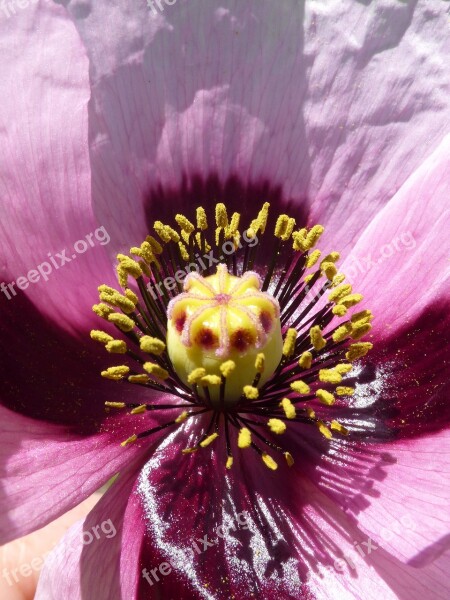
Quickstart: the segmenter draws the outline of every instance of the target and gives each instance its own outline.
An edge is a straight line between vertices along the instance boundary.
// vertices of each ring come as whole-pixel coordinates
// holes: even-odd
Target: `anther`
[[[310,393],[310,387],[304,382],[300,380],[293,382],[290,384],[291,390],[299,394],[305,395]]]
[[[326,345],[326,341],[324,337],[322,336],[322,332],[319,326],[315,325],[317,326],[313,326],[310,330],[310,335],[311,343],[316,351],[322,350],[325,346]]]
[[[113,380],[118,381],[123,379],[129,372],[129,367],[124,365],[120,365],[122,366],[117,366],[111,367],[101,372],[102,377]]]
[[[272,418],[273,419],[269,419],[268,424],[269,427],[272,432],[279,435],[284,433],[286,431],[286,427],[285,423],[281,420],[280,419]]]
[[[144,335],[139,340],[141,350],[147,353],[160,356],[164,351],[166,347],[164,342],[156,338],[150,336]]]
[[[296,416],[296,410],[290,399],[286,398],[283,398],[280,403],[279,405],[283,410],[287,419],[294,419]]]
[[[299,366],[303,369],[308,369],[311,367],[312,361],[312,353],[308,351],[304,351],[306,352],[303,352],[298,362]]]
[[[316,391],[316,395],[320,402],[328,406],[334,404],[335,400],[334,395],[329,392],[323,389],[317,389]]]
[[[244,427],[240,429],[238,436],[238,447],[242,449],[250,447],[252,442],[251,433],[249,429]]]

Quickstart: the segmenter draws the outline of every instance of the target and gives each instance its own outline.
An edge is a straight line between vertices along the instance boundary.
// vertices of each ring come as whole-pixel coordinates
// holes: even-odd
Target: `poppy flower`
[[[48,561],[38,586],[37,600],[103,598],[391,598],[448,597],[449,581],[444,568],[448,546],[448,404],[446,400],[448,309],[447,205],[450,138],[445,136],[449,115],[445,4],[282,2],[179,2],[152,7],[99,2],[38,4],[2,21],[2,79],[6,93],[1,105],[2,270],[2,494],[1,538],[4,542],[38,528],[70,509],[116,475],[116,480],[87,518],[70,530]]]

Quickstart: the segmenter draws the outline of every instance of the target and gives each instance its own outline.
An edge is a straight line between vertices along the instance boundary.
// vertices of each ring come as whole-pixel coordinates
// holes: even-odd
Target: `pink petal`
[[[450,492],[450,431],[447,430],[424,438],[399,441],[394,444],[381,447],[374,446],[372,450],[391,457],[390,464],[378,474],[374,476],[372,500],[367,496],[365,500],[360,495],[348,503],[348,510],[355,513],[360,527],[379,544],[394,556],[417,567],[424,567],[433,562],[449,549],[449,520],[448,499]],[[423,412],[426,419],[426,405]]]
[[[0,74],[3,98],[0,104],[0,124],[2,151],[0,170],[0,192],[2,199],[2,217],[0,225],[3,261],[0,267],[0,280],[6,284],[13,282],[12,289],[2,288],[1,298],[10,308],[17,304],[18,297],[28,296],[41,313],[58,320],[69,331],[75,331],[90,313],[90,306],[95,300],[95,288],[111,271],[111,264],[105,253],[106,236],[100,227],[108,222],[99,223],[94,216],[91,205],[87,110],[90,95],[87,57],[73,24],[67,19],[63,8],[52,3],[42,3],[38,6],[31,5],[9,20],[3,17],[0,23],[1,55]]]
[[[2,426],[2,443],[0,449],[0,465],[2,476],[0,495],[2,510],[0,517],[0,541],[4,543],[43,526],[79,503],[98,489],[115,474],[125,468],[136,455],[141,455],[142,451],[138,444],[133,447],[122,448],[119,443],[134,432],[137,423],[133,418],[115,419],[112,427],[105,424],[103,432],[83,437],[73,434],[69,428],[36,421],[10,411],[0,405],[0,414]]]
[[[335,542],[339,550],[333,564],[324,567],[318,563],[310,571],[310,588],[316,600],[338,600],[355,598],[397,600],[418,600],[429,597],[432,589],[433,598],[443,600],[447,598],[450,587],[450,579],[444,562],[450,557],[450,553],[444,554],[434,563],[417,569],[404,564],[383,549],[372,535],[365,534],[351,521],[336,512],[320,494],[315,494],[312,505],[319,515],[315,526],[327,531],[327,535]],[[322,514],[333,515],[335,531],[329,532],[330,517],[322,518]],[[395,520],[390,523],[396,528],[403,528],[406,535],[410,532],[400,523],[407,523]]]
[[[447,299],[450,286],[450,262],[448,258],[448,228],[450,213],[448,198],[450,191],[449,173],[450,165],[450,134],[444,140],[435,151],[406,182],[392,199],[367,228],[343,265],[342,270],[364,296],[364,301],[373,311],[376,316],[374,323],[374,333],[378,339],[385,339],[435,305],[439,305]]]
[[[150,187],[180,185],[183,176],[206,178],[216,172],[223,183],[234,173],[244,184],[266,180],[283,187],[283,196],[301,202],[306,196],[312,203],[310,220],[331,224],[330,236],[341,249],[351,243],[442,138],[442,131],[449,119],[448,65],[437,57],[444,56],[448,42],[446,9],[444,3],[410,5],[393,0],[370,8],[351,0],[329,5],[305,4],[290,1],[282,5],[272,0],[224,3],[215,0],[206,5],[178,0],[176,7],[167,6],[157,17],[144,3],[131,9],[125,0],[119,1],[109,19],[109,36],[103,35],[105,13],[110,5],[102,0],[81,13],[71,10],[93,65],[93,102],[90,117],[95,209],[103,221],[109,219],[111,202],[115,207],[114,233],[126,240],[139,239],[145,234],[144,200]],[[157,218],[160,208],[150,197],[151,219]]]
[[[99,600],[120,600],[124,598],[133,600],[137,597],[127,587],[121,593],[119,562],[123,531],[123,518],[129,495],[135,480],[137,464],[134,459],[126,472],[120,474],[118,479],[85,519],[72,527],[48,558],[40,578],[35,600],[60,600],[65,597],[74,600],[81,600],[87,598],[95,598]],[[133,569],[135,565],[128,565]]]

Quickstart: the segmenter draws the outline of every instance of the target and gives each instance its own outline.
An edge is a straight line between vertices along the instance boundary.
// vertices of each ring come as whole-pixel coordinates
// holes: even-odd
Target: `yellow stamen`
[[[148,277],[150,278],[152,275],[151,269],[149,267],[144,261],[139,261],[138,263],[143,273],[144,274]]]
[[[194,453],[198,451],[198,448],[196,447],[192,447],[194,448],[187,448],[182,450],[182,454],[190,454]]]
[[[342,434],[343,435],[348,435],[349,432],[348,429],[341,424],[337,421],[333,420],[330,425],[331,430],[336,431]]]
[[[122,340],[112,340],[106,344],[106,350],[110,353],[125,354],[127,351],[127,347],[126,343]]]
[[[143,405],[141,405],[132,409],[130,414],[134,415],[138,414],[142,414],[146,412],[147,410],[147,408],[145,404]]]
[[[294,460],[292,456],[289,452],[284,452],[284,454],[288,467],[292,467],[294,464]]]
[[[330,262],[334,263],[338,261],[340,257],[340,255],[338,252],[334,251],[330,253],[323,258],[322,262]]]
[[[131,300],[117,292],[111,294],[108,292],[100,292],[100,300],[107,303],[119,308],[126,314],[130,314],[134,312],[135,306]]]
[[[312,353],[308,351],[305,351],[301,356],[298,362],[299,366],[300,367],[304,369],[308,369],[311,367],[312,361]]]
[[[221,374],[226,378],[233,372],[236,367],[236,363],[232,360],[228,360],[221,364],[220,367]]]
[[[145,240],[151,247],[152,251],[156,254],[158,255],[162,253],[163,252],[163,248],[159,242],[152,236],[148,235]]]
[[[195,239],[198,246],[201,250],[204,246],[204,249],[208,252],[212,249],[209,243],[203,238],[202,237],[200,232],[196,232]]]
[[[101,343],[106,344],[114,339],[113,337],[106,333],[102,331],[97,330],[93,330],[90,332],[90,336],[93,340]]]
[[[315,418],[315,412],[312,408],[308,407],[305,408],[305,409],[307,417],[313,419]]]
[[[142,276],[142,270],[139,263],[127,256],[119,254],[117,258],[120,262],[118,266],[120,266],[121,270],[126,272],[129,275],[137,279]]]
[[[96,314],[100,317],[107,320],[108,318],[114,311],[111,307],[106,305],[107,304],[99,303],[101,304],[97,304],[93,305],[92,309],[95,314]]]
[[[283,398],[280,403],[279,406],[283,409],[287,419],[294,419],[296,416],[296,410],[290,399],[286,398]]]
[[[158,365],[154,363],[149,362],[145,362],[143,365],[144,370],[148,373],[158,378],[163,380],[168,378],[170,376],[169,375],[168,371]]]
[[[303,280],[304,280],[305,283],[308,284],[314,276],[314,273],[313,273],[306,275]]]
[[[346,322],[338,328],[337,328],[335,332],[333,333],[332,338],[334,342],[340,342],[347,338],[350,334],[352,330],[352,325],[348,322]]]
[[[266,202],[258,213],[257,218],[252,221],[250,225],[250,228],[247,232],[248,238],[252,238],[259,233],[264,234],[267,224],[270,204]],[[249,234],[250,229],[254,235]]]
[[[233,458],[232,456],[228,456],[226,463],[226,469],[230,470],[232,468],[233,462]]]
[[[243,392],[246,398],[250,400],[254,400],[258,399],[259,395],[258,389],[250,385],[246,385],[243,389]]]
[[[180,240],[180,236],[176,230],[171,227],[167,225],[165,227],[167,234],[168,235],[169,235],[171,241],[177,244]]]
[[[147,353],[155,355],[160,355],[164,352],[165,348],[165,343],[157,338],[145,335],[140,338],[139,342],[141,350]]]
[[[187,411],[183,411],[175,420],[176,423],[180,423],[184,422],[187,418],[189,413]]]
[[[221,384],[221,379],[222,378],[217,375],[204,375],[206,376],[202,377],[200,381],[201,385],[206,387],[209,386],[216,386]]]
[[[193,370],[192,370],[190,374],[188,376],[188,383],[191,385],[199,383],[199,382],[206,374],[206,370],[203,368],[197,368]]]
[[[241,215],[239,213],[235,212],[232,216],[229,226],[225,228],[225,238],[228,240],[233,240],[237,239],[239,242],[239,238],[236,238],[236,234],[238,234],[238,229]]]
[[[352,361],[356,360],[364,356],[373,348],[373,344],[369,342],[361,342],[350,345],[348,350],[345,356],[346,356],[347,360]]]
[[[121,446],[124,447],[130,444],[135,442],[138,439],[136,434],[134,434],[121,443]]]
[[[368,323],[373,320],[373,315],[371,311],[367,309],[364,310],[353,314],[350,320],[354,324],[364,324]]]
[[[216,246],[219,246],[220,244],[221,236],[224,229],[220,227],[217,227],[215,231],[215,242]]]
[[[329,428],[322,422],[324,421],[317,420],[316,424],[321,434],[328,439],[332,439],[332,434]]]
[[[265,366],[265,357],[264,353],[258,353],[255,360],[255,368],[257,372],[262,374],[264,372]]]
[[[319,371],[319,379],[321,382],[325,382],[329,383],[334,384],[340,383],[342,381],[342,377],[341,375],[337,370],[333,369],[322,369],[320,370]]]
[[[101,284],[103,285],[98,286],[97,290],[98,288],[99,293],[103,293],[107,295],[113,295],[119,293],[117,290],[105,284]]]
[[[293,382],[290,385],[291,389],[295,392],[299,394],[308,394],[310,391],[310,387],[304,382],[300,380]]]
[[[343,305],[347,308],[349,308],[355,305],[360,302],[363,298],[362,294],[358,294],[354,293],[355,294],[350,294],[343,297],[339,300],[339,304]]]
[[[123,289],[127,288],[128,284],[128,274],[119,264],[116,268],[117,276],[119,284]]]
[[[299,231],[292,233],[293,245],[293,249],[296,251],[305,252],[313,248],[316,244],[325,229],[320,225],[316,225],[308,232],[306,228],[300,229]]]
[[[208,228],[207,219],[206,213],[203,207],[197,207],[196,212],[197,228],[203,231],[207,229]]]
[[[203,448],[207,447],[209,445],[218,437],[218,433],[213,433],[201,442],[200,441],[200,446]]]
[[[167,232],[164,225],[161,221],[155,221],[153,227],[155,231],[160,238],[164,243],[168,243],[170,240],[170,236]]]
[[[189,235],[195,231],[195,227],[192,222],[183,215],[179,214],[175,215],[175,219],[180,228]]]
[[[329,301],[334,302],[339,302],[340,299],[345,297],[352,293],[352,286],[349,284],[345,284],[335,288],[329,295],[328,297]]]
[[[101,372],[101,376],[108,379],[115,380],[122,380],[129,372],[129,367],[124,365],[120,365],[122,366],[117,366],[111,367]]]
[[[282,351],[283,355],[289,358],[294,353],[295,349],[295,345],[297,337],[297,333],[296,329],[289,328],[286,333]]]
[[[265,452],[263,452],[261,456],[262,459],[265,465],[271,470],[276,470],[278,467],[277,463],[276,463],[272,457]]]
[[[326,276],[328,280],[332,281],[335,276],[336,276],[337,272],[336,265],[332,262],[322,262],[321,265],[321,272]]]
[[[279,238],[283,241],[287,241],[291,237],[293,230],[295,226],[295,219],[291,218],[287,214],[282,214],[277,219],[274,233],[275,237]]]
[[[143,259],[143,260],[147,265],[155,263],[159,268],[159,263],[154,253],[151,245],[145,240],[138,249],[138,247],[133,247],[130,249],[130,253],[138,257]]]
[[[187,249],[185,245],[183,242],[179,242],[178,244],[180,252],[181,258],[185,261],[189,261],[190,259],[190,257]]]
[[[138,304],[139,300],[137,296],[133,291],[128,288],[127,288],[124,293],[124,294],[135,306]]]
[[[343,316],[347,313],[347,309],[344,305],[338,304],[332,308],[332,312],[334,315],[342,317]]]
[[[355,326],[353,327],[350,335],[353,340],[358,340],[360,339],[368,333],[372,328],[371,323]]]
[[[329,406],[333,404],[334,404],[335,400],[334,395],[329,392],[323,389],[319,389],[317,390],[316,391],[316,395],[322,403]]]
[[[335,371],[342,375],[349,373],[352,369],[354,367],[350,364],[344,363],[338,363],[334,368]]]
[[[142,384],[148,383],[151,379],[147,376],[149,375],[142,374],[138,374],[136,375],[132,375],[128,377],[128,381],[131,383],[135,383]]]
[[[109,321],[118,327],[121,331],[125,332],[129,332],[133,329],[135,325],[134,321],[125,315],[117,313],[111,313],[108,317],[108,321]]]
[[[349,396],[353,395],[354,391],[355,391],[354,388],[345,386],[340,386],[336,387],[336,394],[339,396],[344,396],[348,395]]]
[[[326,341],[324,337],[322,336],[322,332],[319,326],[317,325],[313,326],[310,330],[310,335],[311,343],[316,351],[322,350],[325,346],[326,345]]]
[[[105,402],[105,406],[111,408],[122,409],[126,407],[126,404],[123,402]]]
[[[341,273],[339,273],[333,278],[332,282],[332,286],[330,287],[335,287],[340,285],[341,284],[342,284],[346,277],[345,274]]]
[[[270,418],[268,422],[268,425],[271,431],[276,434],[283,434],[286,430],[286,425],[282,420],[274,418]]]
[[[238,436],[238,447],[242,449],[250,447],[252,439],[250,430],[244,427],[240,429]]]
[[[321,251],[319,250],[315,250],[310,254],[309,254],[307,259],[306,262],[306,268],[310,268],[316,264],[319,259],[321,255]]]
[[[216,225],[221,228],[224,229],[228,226],[228,219],[226,206],[222,203],[218,203],[216,206],[215,211]]]
[[[256,236],[257,235],[256,232],[255,228],[251,227],[247,229],[246,234],[247,238],[250,240],[254,239]]]

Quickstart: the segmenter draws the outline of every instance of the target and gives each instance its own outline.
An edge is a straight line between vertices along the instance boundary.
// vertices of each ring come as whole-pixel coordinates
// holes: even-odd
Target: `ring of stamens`
[[[171,395],[173,402],[134,403],[106,402],[106,410],[129,410],[132,415],[151,411],[170,411],[172,418],[160,426],[133,434],[121,444],[126,446],[162,430],[183,427],[187,421],[209,413],[206,425],[201,417],[202,429],[194,446],[184,449],[183,454],[191,454],[224,440],[227,453],[226,469],[231,469],[237,452],[252,448],[270,470],[275,470],[278,465],[272,454],[282,454],[288,466],[294,465],[294,457],[278,444],[278,440],[297,423],[314,427],[328,441],[336,434],[346,436],[349,432],[344,423],[333,418],[340,406],[346,406],[355,389],[345,381],[355,362],[366,355],[373,345],[360,340],[371,330],[372,313],[368,310],[354,310],[362,298],[337,270],[338,252],[332,252],[324,257],[315,247],[324,230],[321,225],[295,230],[295,219],[286,215],[279,215],[274,230],[275,246],[269,265],[263,264],[264,279],[261,286],[262,292],[269,292],[280,306],[280,320],[284,335],[281,359],[272,376],[265,382],[264,377],[268,357],[261,351],[254,356],[254,372],[232,404],[224,404],[228,378],[239,369],[239,361],[227,357],[226,338],[218,352],[224,357],[218,373],[211,373],[203,368],[193,369],[185,381],[180,378],[169,357],[166,345],[167,315],[179,295],[184,293],[186,302],[199,300],[183,290],[180,271],[191,272],[193,263],[199,267],[205,277],[212,275],[227,241],[235,250],[227,255],[218,269],[244,279],[253,276],[249,271],[257,270],[260,247],[267,237],[269,206],[267,202],[246,228],[239,230],[241,218],[238,212],[229,217],[225,204],[217,204],[215,214],[215,228],[211,234],[206,211],[200,206],[193,221],[182,215],[176,215],[177,228],[155,221],[155,237],[150,234],[140,246],[131,248],[129,255],[118,254],[117,272],[120,291],[105,285],[99,287],[100,301],[92,310],[117,331],[114,336],[101,330],[91,331],[92,339],[103,344],[108,353],[121,355],[119,363],[100,373],[106,379]],[[214,299],[216,305],[229,303],[231,299],[225,295]],[[237,430],[236,444],[232,444],[231,429]],[[215,393],[219,396],[219,403],[210,400]],[[209,306],[206,301],[197,316]],[[194,273],[190,278],[201,281]],[[289,259],[284,259],[290,246]]]

